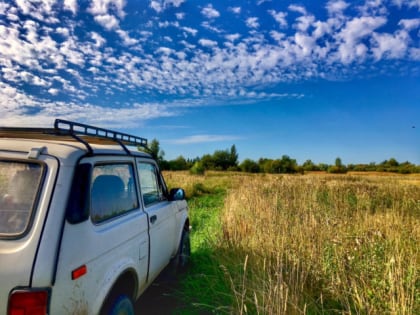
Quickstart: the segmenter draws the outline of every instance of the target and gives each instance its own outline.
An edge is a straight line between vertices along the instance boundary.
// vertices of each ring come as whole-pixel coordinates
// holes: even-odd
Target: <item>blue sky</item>
[[[127,0],[26,0],[0,1],[0,125],[51,126],[55,118],[68,119],[158,139],[167,159],[173,159],[180,155],[192,158],[236,145],[240,159],[279,158],[285,154],[302,163],[309,158],[316,163],[332,163],[339,156],[345,164],[379,162],[392,157],[420,165],[420,0],[302,1],[282,1],[256,0],[251,1]]]

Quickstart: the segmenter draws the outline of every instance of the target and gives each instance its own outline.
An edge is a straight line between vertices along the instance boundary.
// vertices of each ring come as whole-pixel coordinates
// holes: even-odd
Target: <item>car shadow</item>
[[[139,298],[134,305],[135,310],[135,314],[148,315],[168,315],[179,314],[179,310],[185,309],[185,305],[182,302],[179,296],[179,278],[173,272],[169,266],[161,272],[161,273]]]

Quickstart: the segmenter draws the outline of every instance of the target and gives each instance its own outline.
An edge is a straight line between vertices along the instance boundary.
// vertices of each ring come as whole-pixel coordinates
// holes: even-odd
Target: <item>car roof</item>
[[[150,154],[143,152],[131,150],[129,155],[120,145],[110,145],[90,144],[91,150],[90,152],[84,144],[77,141],[48,140],[40,139],[33,139],[15,138],[9,137],[11,138],[0,138],[0,151],[18,152],[28,154],[33,150],[42,150],[43,153],[51,155],[61,160],[61,162],[67,164],[65,161],[69,163],[75,163],[80,157],[88,155],[107,155],[134,156],[147,158],[151,158]]]
[[[101,155],[105,154],[110,155],[135,156],[150,158],[152,157],[145,152],[141,152],[136,148],[141,148],[147,150],[147,139],[111,130],[65,120],[55,119],[54,128],[42,128],[0,127],[0,150],[20,152],[29,154],[33,150],[53,155],[63,161],[65,160],[78,159],[82,156],[87,155]]]

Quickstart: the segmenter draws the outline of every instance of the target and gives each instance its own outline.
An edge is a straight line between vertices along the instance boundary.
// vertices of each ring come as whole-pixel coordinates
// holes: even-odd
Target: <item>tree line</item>
[[[237,150],[234,144],[229,149],[221,150],[217,150],[212,154],[206,154],[201,157],[197,157],[193,159],[186,159],[181,155],[175,159],[171,160],[164,160],[165,153],[160,147],[159,141],[155,139],[150,142],[147,150],[158,162],[161,170],[190,170],[191,173],[198,174],[204,174],[206,170],[227,171],[239,171],[251,173],[282,173],[287,174],[302,173],[310,171],[321,171],[338,174],[350,171],[385,172],[390,172],[403,174],[420,173],[420,165],[413,164],[407,161],[400,163],[394,157],[379,163],[372,162],[368,164],[343,164],[341,158],[337,157],[332,165],[321,163],[315,164],[309,159],[299,165],[296,160],[286,155],[278,159],[261,158],[256,161],[251,159],[246,159],[239,163]],[[144,149],[138,149],[144,151]]]

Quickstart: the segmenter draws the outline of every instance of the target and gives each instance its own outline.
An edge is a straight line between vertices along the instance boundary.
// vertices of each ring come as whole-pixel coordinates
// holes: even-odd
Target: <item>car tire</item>
[[[172,268],[175,273],[180,273],[186,270],[187,266],[188,266],[191,254],[190,237],[189,231],[187,230],[183,230],[180,243],[177,254],[176,255],[173,259],[172,264],[173,268]]]
[[[179,251],[179,266],[178,264],[179,269],[183,270],[187,267],[190,260],[191,252],[190,238],[190,234],[188,230],[184,230],[181,239]]]
[[[111,306],[109,311],[109,315],[135,315],[134,311],[134,307],[132,302],[130,298],[125,295],[121,295],[117,297],[117,298]]]

